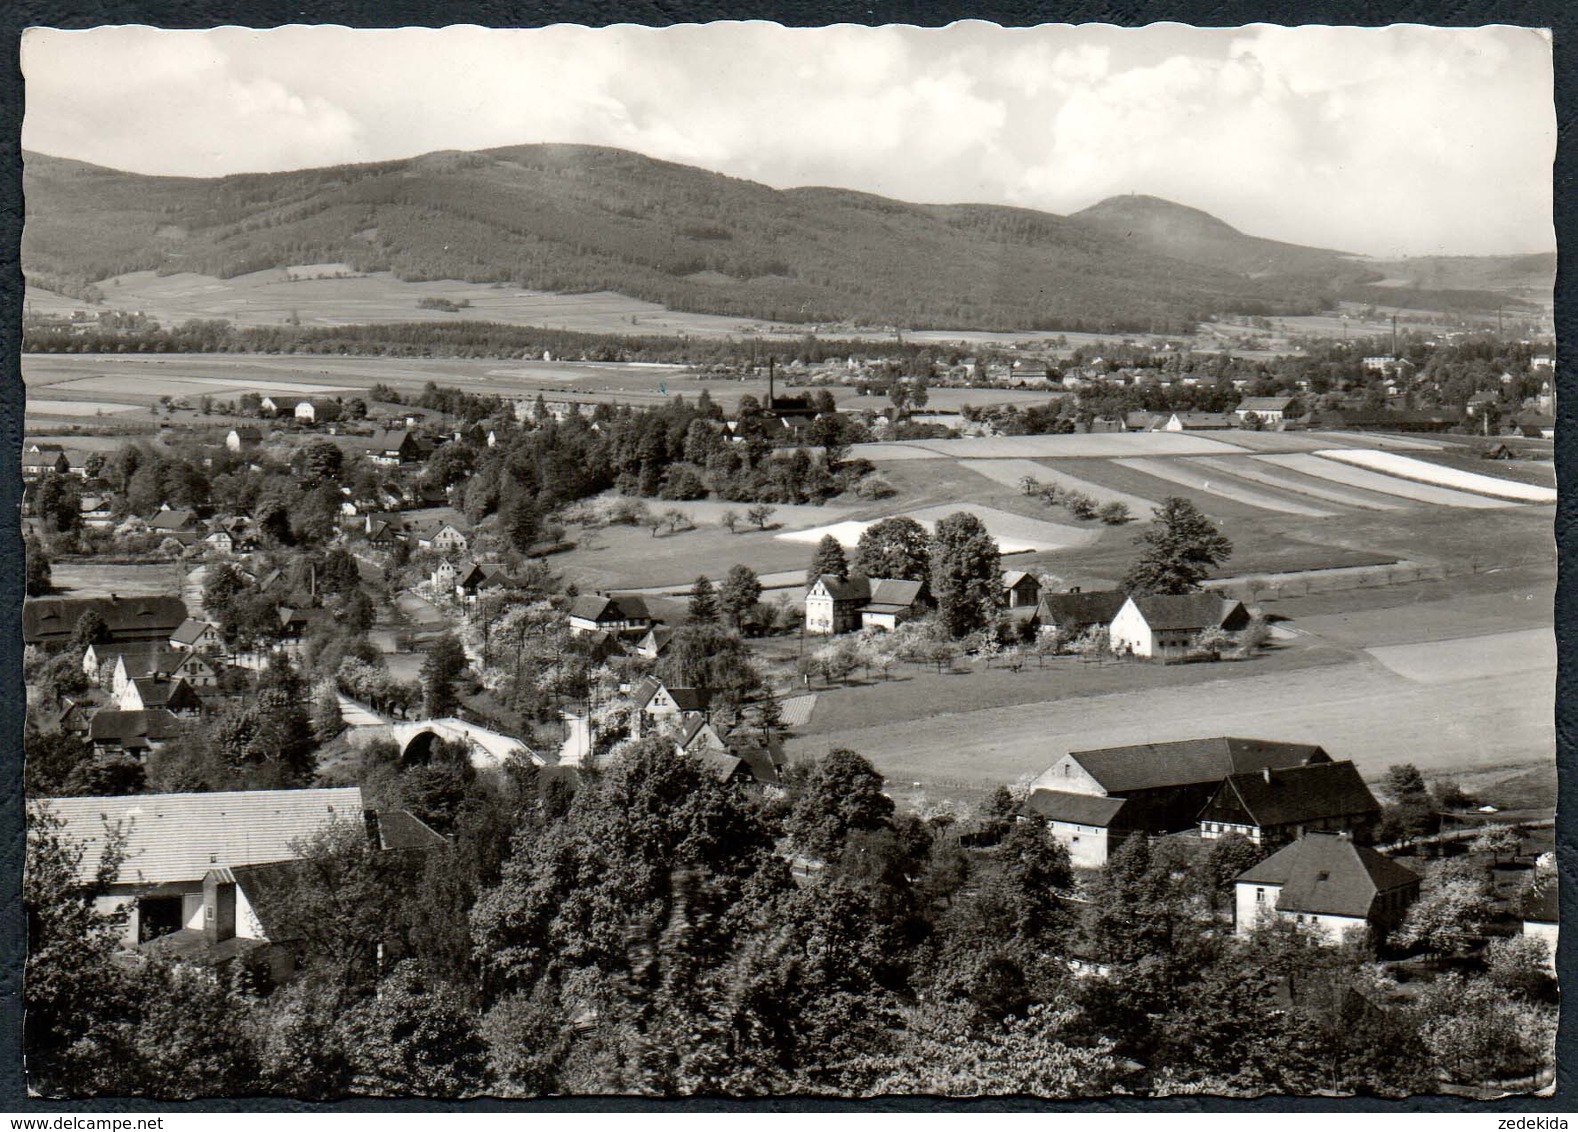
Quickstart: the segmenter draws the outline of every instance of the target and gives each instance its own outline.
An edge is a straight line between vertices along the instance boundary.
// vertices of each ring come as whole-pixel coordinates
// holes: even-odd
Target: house
[[[196,534],[198,530],[198,522],[196,514],[192,509],[162,508],[146,519],[149,531],[157,535],[186,534]]]
[[[1420,875],[1373,850],[1337,833],[1308,833],[1243,873],[1235,880],[1235,921],[1238,934],[1248,934],[1261,921],[1276,916],[1320,929],[1336,942],[1352,929],[1368,927],[1384,933],[1399,924],[1420,890]]]
[[[196,690],[181,677],[161,674],[128,679],[116,702],[117,709],[124,711],[138,711],[163,709],[180,718],[189,718],[201,715],[203,702]]]
[[[67,697],[61,700],[60,710],[56,718],[57,728],[64,734],[86,741],[90,730],[90,705],[85,705]]]
[[[1361,364],[1367,372],[1382,373],[1398,365],[1398,358],[1389,356],[1369,356],[1362,358]]]
[[[788,759],[777,740],[739,734],[723,737],[712,723],[703,717],[693,716],[686,719],[676,737],[676,749],[681,753],[697,759],[724,783],[737,783],[774,793],[783,789],[783,772],[788,765]]]
[[[259,403],[259,410],[260,414],[270,417],[275,417],[279,415],[282,409],[282,405],[274,400],[271,396],[264,396]]]
[[[122,695],[129,680],[151,676],[178,676],[196,688],[209,688],[217,686],[218,680],[216,672],[203,655],[191,650],[185,651],[139,644],[130,647],[92,646],[85,650],[83,666],[90,679],[102,682],[101,675],[108,668],[110,689],[115,696]]]
[[[632,739],[654,733],[673,721],[682,721],[691,716],[705,718],[710,710],[711,693],[705,689],[670,687],[656,677],[648,676],[633,687],[630,694],[634,718],[632,724]]]
[[[263,438],[261,430],[254,426],[241,426],[230,431],[226,436],[225,445],[227,449],[233,453],[240,453],[250,451],[261,444]]]
[[[1023,810],[1047,821],[1050,835],[1064,844],[1076,866],[1101,867],[1128,835],[1175,833],[1195,827],[1202,810],[1230,776],[1331,762],[1330,758],[1319,746],[1232,737],[1219,737],[1069,752],[1033,781]]]
[[[295,405],[293,415],[298,422],[315,423],[318,415],[318,408],[312,400],[302,400]]]
[[[1231,633],[1241,631],[1252,619],[1243,603],[1212,593],[1177,595],[1130,595],[1113,619],[1109,628],[1112,652],[1145,657],[1178,658],[1188,652],[1201,632],[1214,627]]]
[[[21,458],[21,472],[24,480],[38,480],[50,474],[68,474],[71,470],[70,460],[62,449],[43,446],[41,450],[24,452]]]
[[[368,515],[364,527],[364,532],[367,542],[374,547],[391,547],[399,540],[404,525],[397,519],[393,520],[386,518]]]
[[[430,574],[430,582],[434,589],[443,592],[448,592],[454,587],[456,578],[459,573],[459,568],[447,559],[441,559]]]
[[[485,592],[505,590],[516,588],[517,584],[505,571],[502,565],[462,562],[457,571],[453,584],[458,597],[464,600],[475,600]]]
[[[169,645],[175,649],[206,653],[223,653],[224,647],[223,640],[217,627],[208,622],[188,617],[169,635]]]
[[[1235,428],[1238,423],[1232,414],[1178,411],[1172,413],[1157,431],[1166,431],[1171,432],[1221,430]]]
[[[1002,578],[1002,582],[1006,597],[1005,606],[1011,610],[1037,606],[1039,601],[1041,588],[1039,580],[1033,574],[1019,570],[1004,570]]]
[[[86,495],[79,500],[79,513],[82,524],[87,527],[101,529],[114,526],[113,500],[109,496]]]
[[[569,627],[575,633],[605,631],[617,634],[644,634],[653,627],[655,620],[644,599],[638,595],[612,595],[598,593],[578,596],[568,613]]]
[[[1279,424],[1284,421],[1294,401],[1294,397],[1252,397],[1243,399],[1232,413],[1241,424],[1249,414],[1253,413],[1262,422],[1268,425]]]
[[[127,711],[106,708],[96,712],[89,720],[88,740],[97,754],[127,753],[141,756],[158,749],[182,733],[182,724],[172,713],[163,709],[152,709],[141,711]]]
[[[214,531],[202,539],[203,543],[216,553],[227,556],[233,554],[235,550],[235,543],[231,534],[222,528]]]
[[[181,598],[173,595],[121,596],[112,594],[107,598],[29,598],[24,601],[22,615],[24,642],[33,645],[58,645],[68,642],[82,616],[89,611],[97,612],[105,624],[105,640],[115,643],[144,640],[166,640],[187,618],[187,610]]]
[[[1353,762],[1344,760],[1275,769],[1268,766],[1257,772],[1228,776],[1199,815],[1200,836],[1205,841],[1238,834],[1260,845],[1280,845],[1313,832],[1342,832],[1366,843],[1381,815],[1381,807],[1360,776]]]
[[[330,621],[332,617],[328,610],[317,608],[296,608],[281,606],[277,611],[283,640],[287,642],[299,642],[308,634],[313,626]]]
[[[430,550],[442,553],[464,553],[469,545],[469,536],[452,520],[436,519],[414,532],[417,544],[422,550]]]
[[[922,600],[925,583],[903,579],[868,578],[857,574],[843,580],[831,575],[822,575],[811,584],[805,599],[806,631],[813,633],[837,634],[859,628],[891,629],[914,616]]]
[[[421,454],[420,444],[410,429],[382,429],[373,433],[362,445],[362,452],[370,462],[384,466],[397,467],[417,461]]]
[[[1124,417],[1124,426],[1126,431],[1152,431],[1157,430],[1168,423],[1169,415],[1143,410],[1134,410],[1126,413]]]
[[[1041,631],[1062,633],[1070,639],[1078,638],[1095,628],[1107,628],[1127,600],[1127,595],[1119,591],[1098,591],[1084,592],[1076,586],[1066,592],[1042,593],[1038,602],[1037,621]]]
[[[1535,438],[1554,439],[1556,423],[1555,417],[1548,413],[1526,413],[1519,416],[1516,422],[1519,434],[1526,438]]]
[[[87,845],[77,867],[80,882],[93,882],[109,829],[119,826],[126,838],[124,858],[108,892],[94,898],[99,911],[127,910],[122,942],[130,946],[186,928],[201,930],[204,925],[204,882],[212,870],[297,858],[295,846],[339,820],[365,821],[360,787],[343,788],[248,791],[49,799],[41,804],[63,823],[65,836]]]
[[[633,647],[634,653],[647,659],[656,660],[661,658],[674,636],[674,630],[664,626],[653,626]]]
[[[1536,881],[1526,894],[1523,902],[1521,934],[1538,940],[1546,946],[1546,965],[1554,972],[1559,930],[1559,899],[1558,886],[1555,876],[1551,874]]]

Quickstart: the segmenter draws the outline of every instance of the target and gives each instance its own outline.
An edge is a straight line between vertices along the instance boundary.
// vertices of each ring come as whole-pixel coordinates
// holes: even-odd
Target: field
[[[1520,502],[1555,503],[1557,494],[1554,486],[1543,486],[1517,482],[1460,468],[1448,467],[1393,453],[1352,450],[1332,450],[1320,454],[1330,458],[1402,478]]]
[[[519,399],[543,396],[653,405],[678,394],[694,399],[703,391],[731,409],[742,395],[766,396],[766,380],[705,379],[687,374],[684,367],[647,363],[606,363],[527,360],[435,360],[317,356],[213,355],[87,355],[31,354],[23,356],[22,371],[28,390],[27,415],[36,418],[77,418],[85,427],[95,424],[98,412],[118,414],[147,409],[164,396],[195,402],[205,395],[222,402],[247,391],[291,397],[343,395],[381,384],[415,395],[428,381],[470,392]],[[930,408],[953,412],[966,403],[980,406],[1045,404],[1053,395],[1045,391],[982,389],[938,389],[931,392]],[[863,400],[848,389],[834,392],[845,406],[859,407]],[[191,413],[181,423],[200,424],[206,420]],[[787,390],[789,375],[780,375],[779,392]],[[871,397],[872,407],[886,407],[887,401]],[[79,396],[87,391],[99,395],[90,401]]]
[[[1419,503],[1465,508],[1492,508],[1506,506],[1504,502],[1476,495],[1404,479],[1377,471],[1357,467],[1312,454],[1293,454],[1289,455],[1264,455],[1256,458],[1287,468],[1344,484],[1397,496]]]
[[[790,745],[795,754],[811,755],[842,745],[860,751],[893,781],[985,786],[1040,772],[1068,750],[1227,734],[1253,735],[1321,743],[1335,758],[1352,758],[1366,777],[1377,779],[1392,762],[1411,761],[1427,773],[1546,764],[1554,757],[1555,637],[1546,627],[1365,648],[1312,639],[1301,665],[1274,655],[1248,662],[1164,667],[1120,665],[1056,669],[940,676],[915,672],[885,695],[881,684],[851,692],[822,692],[808,729]],[[1382,637],[1394,621],[1405,627],[1414,621],[1409,606],[1371,612],[1368,621]],[[1025,685],[1023,703],[985,687],[989,683]],[[1144,711],[1134,709],[1137,690],[1144,690]],[[1439,618],[1450,625],[1450,607]],[[1090,686],[1104,679],[1111,689]]]
[[[161,595],[181,591],[184,572],[174,563],[133,563],[121,564],[90,560],[86,561],[58,561],[52,564],[51,577],[56,595],[70,598],[106,597],[112,594],[125,595]]]

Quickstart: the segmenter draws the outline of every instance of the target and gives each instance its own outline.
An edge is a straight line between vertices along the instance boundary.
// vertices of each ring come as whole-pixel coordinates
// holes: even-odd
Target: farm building
[[[469,536],[454,521],[438,519],[415,532],[417,544],[421,549],[436,551],[442,553],[464,553],[469,545]]]
[[[203,701],[193,686],[179,676],[174,677],[164,674],[128,678],[116,701],[117,709],[125,711],[165,710],[179,718],[190,718],[201,714]]]
[[[82,616],[90,611],[98,613],[105,625],[105,639],[112,643],[165,640],[187,619],[186,607],[179,595],[119,596],[112,594],[106,598],[30,598],[23,602],[23,631],[25,643],[35,645],[56,645],[68,642]]]
[[[1098,591],[1084,592],[1077,587],[1066,592],[1041,594],[1038,606],[1037,620],[1041,630],[1047,632],[1061,632],[1072,638],[1077,638],[1094,628],[1107,628],[1127,600],[1127,595],[1119,591]]]
[[[29,481],[39,479],[51,474],[68,474],[72,470],[70,460],[64,451],[58,448],[45,448],[38,451],[24,452],[21,459],[21,470],[23,479]]]
[[[110,691],[120,696],[129,680],[155,675],[180,676],[195,687],[214,687],[217,683],[217,675],[213,667],[204,657],[194,650],[178,650],[159,642],[136,642],[129,645],[90,644],[84,651],[82,666],[85,674],[94,682],[102,682],[107,668]]]
[[[172,648],[190,650],[199,652],[222,651],[223,642],[217,627],[208,622],[187,617],[170,635],[169,642]]]
[[[1150,658],[1182,657],[1191,648],[1202,630],[1215,628],[1230,632],[1242,631],[1252,619],[1242,603],[1211,593],[1178,595],[1132,595],[1124,603],[1110,624],[1111,649],[1115,652]]]
[[[1075,865],[1099,868],[1130,835],[1171,833],[1194,828],[1203,809],[1229,777],[1331,762],[1330,758],[1319,746],[1229,737],[1071,751],[1034,780],[1023,810],[1046,820],[1051,835],[1066,846]]]
[[[182,733],[182,724],[173,714],[163,709],[153,709],[141,711],[124,711],[117,709],[100,709],[89,720],[88,739],[97,754],[128,753],[141,756],[158,749]]]
[[[633,711],[631,739],[654,733],[674,721],[683,723],[695,718],[706,719],[710,711],[711,693],[705,689],[671,687],[655,677],[648,676],[633,687],[630,694]]]
[[[1368,847],[1355,844],[1349,837],[1334,833],[1310,833],[1240,875],[1235,882],[1235,914],[1237,933],[1248,935],[1261,920],[1276,916],[1323,930],[1334,943],[1353,929],[1367,927],[1387,931],[1399,924],[1421,889],[1419,875]]]
[[[604,631],[620,634],[645,633],[652,628],[655,620],[645,600],[638,595],[612,595],[600,594],[580,595],[571,607],[569,614],[569,626],[573,633],[586,633]]]
[[[861,628],[891,629],[915,615],[921,602],[924,583],[905,579],[868,578],[857,574],[845,580],[832,575],[821,575],[808,589],[805,601],[806,630],[811,633],[834,634]]]
[[[453,584],[458,597],[464,600],[475,600],[485,593],[515,588],[516,583],[502,565],[471,562],[462,562],[457,569]]]
[[[1019,570],[1004,570],[1002,580],[1005,596],[1005,604],[1008,609],[1019,609],[1037,606],[1040,596],[1041,586],[1039,581],[1033,574]]]
[[[397,467],[417,461],[421,456],[421,447],[413,433],[408,429],[384,429],[376,432],[364,441],[361,447],[364,455],[370,462],[384,466]]]
[[[1351,761],[1334,761],[1279,769],[1264,766],[1258,773],[1236,774],[1227,778],[1199,815],[1200,838],[1207,840],[1239,834],[1260,845],[1279,845],[1312,832],[1343,832],[1362,842],[1368,841],[1382,810]]]
[[[1295,399],[1291,397],[1252,397],[1243,399],[1232,413],[1241,424],[1251,412],[1265,424],[1280,424],[1287,416]]]
[[[1157,431],[1175,432],[1224,430],[1236,427],[1238,421],[1230,414],[1179,411],[1172,413]]]

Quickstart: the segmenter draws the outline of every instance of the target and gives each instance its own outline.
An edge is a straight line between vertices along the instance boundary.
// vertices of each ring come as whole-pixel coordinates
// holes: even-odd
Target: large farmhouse
[[[1242,603],[1211,593],[1178,595],[1131,595],[1113,618],[1110,627],[1111,651],[1149,658],[1171,658],[1183,656],[1194,644],[1200,633],[1213,627],[1229,632],[1241,631],[1252,619]]]
[[[105,624],[105,639],[116,643],[132,641],[166,641],[188,618],[187,610],[180,596],[111,596],[107,598],[33,598],[25,600],[23,608],[23,633],[25,643],[35,645],[63,644],[70,639],[81,617],[89,611],[97,612]]]
[[[1367,842],[1382,810],[1351,761],[1336,761],[1277,769],[1265,767],[1258,772],[1233,775],[1226,779],[1199,815],[1200,836],[1207,841],[1233,835],[1241,835],[1260,845],[1277,845],[1313,832],[1343,832]]]
[[[1033,782],[1024,809],[1046,820],[1051,835],[1067,847],[1074,865],[1099,868],[1129,835],[1179,832],[1195,827],[1203,809],[1227,779],[1240,774],[1256,774],[1332,762],[1323,749],[1312,745],[1227,737],[1069,752]]]
[[[843,580],[833,575],[822,575],[814,581],[807,592],[805,603],[806,631],[820,634],[836,634],[863,628],[893,629],[915,615],[925,586],[922,582],[899,579],[868,578],[857,574]]]

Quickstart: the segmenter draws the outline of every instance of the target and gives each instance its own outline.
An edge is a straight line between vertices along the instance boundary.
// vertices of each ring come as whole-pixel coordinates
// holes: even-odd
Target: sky
[[[672,27],[359,29],[330,26],[175,31],[136,26],[24,33],[24,149],[142,173],[199,176],[295,169],[536,142],[612,145],[782,187],[829,184],[917,202],[1007,204],[1068,214],[1114,194],[1147,193],[1205,210],[1250,234],[1377,256],[1554,251],[1551,172],[1556,140],[1550,36],[1527,28],[1328,28],[1053,25],[1015,30],[970,20],[939,29],[847,26],[801,29],[756,22]]]

